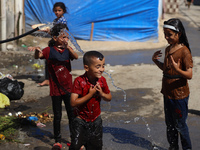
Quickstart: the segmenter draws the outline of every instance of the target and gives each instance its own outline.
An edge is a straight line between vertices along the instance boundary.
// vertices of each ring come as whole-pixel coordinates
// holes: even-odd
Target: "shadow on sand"
[[[122,144],[132,144],[138,147],[139,147],[149,150],[154,150],[154,146],[152,146],[152,143],[148,140],[144,139],[146,138],[139,137],[138,138],[137,133],[133,132],[132,131],[121,128],[109,127],[104,127],[103,129],[103,133],[109,133],[114,137],[113,140],[114,142]],[[161,147],[157,146],[155,146],[160,150],[167,150]]]
[[[190,109],[187,111],[191,114],[194,114],[200,116],[200,111],[198,110]]]

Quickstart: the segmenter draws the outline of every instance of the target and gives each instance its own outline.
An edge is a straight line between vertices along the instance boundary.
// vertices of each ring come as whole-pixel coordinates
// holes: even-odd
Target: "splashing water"
[[[130,106],[125,102],[127,102],[126,99],[126,93],[123,89],[119,87],[114,84],[114,80],[109,73],[108,73],[104,71],[104,72],[111,80],[112,85],[117,89],[115,90],[121,90],[124,94],[123,93],[124,98],[124,102],[121,104],[120,105],[123,111],[123,112],[127,112],[127,108]]]
[[[84,54],[83,50],[81,50],[81,49],[77,42],[73,36],[68,30],[64,29],[63,28],[59,34],[60,35],[64,33],[69,39],[69,44],[70,46],[74,46],[74,48],[83,54]],[[38,26],[39,30],[42,30],[40,31],[48,29],[50,30],[54,25],[52,22],[48,22],[48,23],[44,25]],[[47,34],[49,33],[45,33],[43,34]]]
[[[151,136],[150,130],[151,131],[147,121],[146,121],[144,117],[135,117],[134,120],[135,123],[139,121],[140,120],[142,120],[145,124],[146,128],[148,132],[148,138],[150,138],[152,142],[151,143],[151,150],[159,150],[158,147],[157,147],[155,142]]]
[[[114,81],[110,74],[104,71],[105,74],[108,75],[108,76],[111,80],[113,86],[118,90],[119,90],[123,91],[124,95],[123,94],[124,98],[124,102],[126,102],[126,93],[122,88],[118,87],[114,84]]]
[[[39,30],[46,30],[47,28],[50,29],[53,27],[53,23],[51,22],[47,22],[49,23],[39,26],[38,25]]]
[[[77,42],[73,36],[68,30],[64,29],[60,31],[62,32],[69,38],[69,42],[72,42],[70,43],[69,44],[74,46],[76,50],[82,53],[83,55],[84,53],[82,49],[81,51],[81,49]]]

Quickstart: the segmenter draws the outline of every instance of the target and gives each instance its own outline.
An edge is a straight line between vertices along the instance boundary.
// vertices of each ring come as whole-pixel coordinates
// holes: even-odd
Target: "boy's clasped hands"
[[[96,84],[97,85],[91,85],[89,90],[89,94],[90,93],[93,95],[97,93],[99,93],[100,96],[103,96],[103,92],[101,87],[98,81]]]

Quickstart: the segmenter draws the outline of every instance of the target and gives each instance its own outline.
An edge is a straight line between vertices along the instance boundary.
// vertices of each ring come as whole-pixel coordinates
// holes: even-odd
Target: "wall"
[[[24,10],[23,8],[24,0],[1,0],[0,3],[1,10],[0,13],[0,25],[1,29],[0,36],[0,40],[3,40],[15,37],[16,36],[22,34],[23,30],[24,18],[23,20]],[[5,43],[1,44],[0,50],[4,51],[8,50],[9,44],[13,45],[17,42],[15,41],[11,41],[13,42]],[[19,19],[19,12],[21,12],[21,16]],[[12,45],[11,47],[13,47],[12,49],[9,49],[9,50],[13,50],[13,49],[14,47]]]

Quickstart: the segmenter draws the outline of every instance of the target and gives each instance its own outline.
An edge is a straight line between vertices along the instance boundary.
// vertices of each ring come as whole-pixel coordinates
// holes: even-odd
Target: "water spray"
[[[146,121],[144,117],[135,117],[134,120],[135,123],[140,120],[142,120],[145,124],[146,128],[148,132],[148,138],[152,139],[150,140],[152,141],[150,147],[151,145],[151,150],[159,150],[154,141],[152,137],[151,136],[150,130],[151,131],[147,121]]]
[[[76,49],[77,50],[82,53],[83,56],[84,54],[83,50],[81,50],[81,49],[74,37],[68,30],[64,29],[60,31],[65,34],[69,39],[72,44],[73,44]]]
[[[122,88],[118,87],[114,84],[114,81],[110,74],[108,74],[108,73],[104,71],[105,74],[108,75],[108,76],[111,80],[113,86],[118,90],[119,90],[123,91],[124,95],[123,94],[124,98],[124,102],[126,102],[126,93]]]

